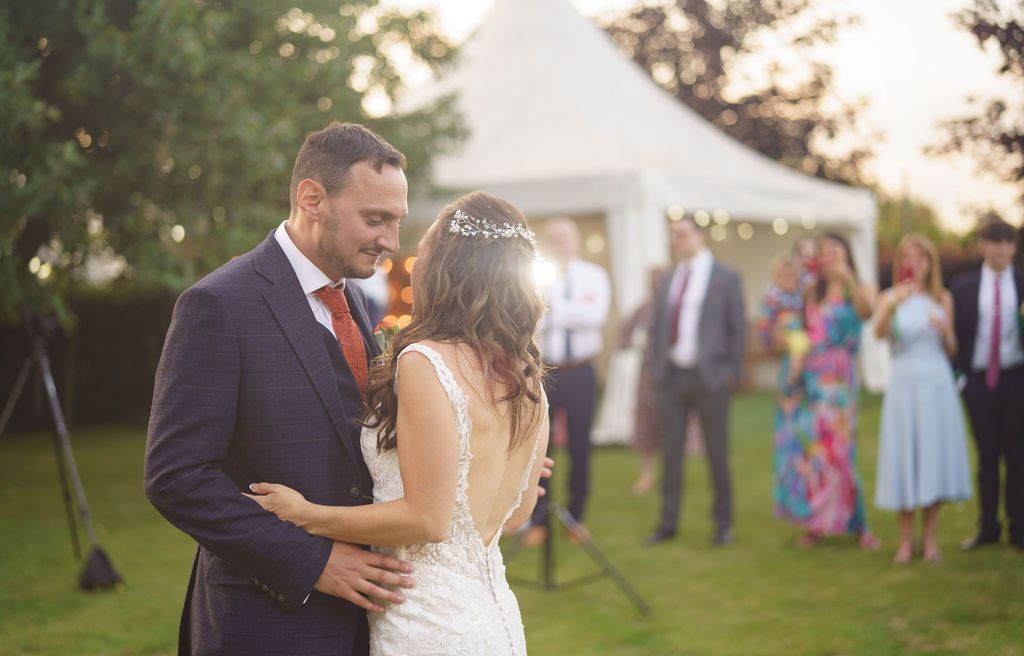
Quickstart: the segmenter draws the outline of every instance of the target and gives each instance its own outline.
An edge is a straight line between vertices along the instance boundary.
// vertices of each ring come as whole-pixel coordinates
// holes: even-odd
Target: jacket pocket
[[[211,554],[208,558],[207,562],[206,573],[204,579],[206,583],[210,584],[251,586],[253,583],[251,579],[219,557]]]

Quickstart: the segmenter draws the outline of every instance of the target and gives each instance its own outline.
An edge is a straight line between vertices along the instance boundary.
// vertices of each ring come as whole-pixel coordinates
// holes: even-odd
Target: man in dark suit
[[[291,215],[255,249],[216,270],[183,293],[177,302],[156,378],[145,464],[145,494],[169,521],[199,542],[181,622],[179,654],[367,654],[365,611],[383,600],[401,604],[402,594],[383,589],[382,584],[409,586],[409,565],[359,547],[312,536],[267,512],[241,493],[253,482],[272,479],[299,490],[309,500],[328,505],[354,505],[372,502],[371,480],[362,459],[359,442],[362,396],[370,360],[377,354],[362,294],[344,279],[370,277],[379,256],[398,249],[398,222],[408,212],[404,157],[383,139],[361,126],[336,123],[308,137],[295,161],[290,189]]]
[[[697,411],[703,429],[714,494],[712,517],[715,525],[714,544],[721,546],[732,542],[732,491],[728,449],[730,391],[740,380],[746,340],[746,323],[741,279],[736,272],[715,260],[706,247],[705,232],[689,217],[670,223],[671,246],[677,263],[662,279],[656,295],[650,341],[652,372],[658,391],[659,417],[664,443],[664,465],[661,486],[661,512],[659,524],[648,540],[649,545],[673,538],[676,533],[683,486],[683,464],[688,412]]]
[[[978,234],[978,245],[984,260],[982,268],[959,275],[950,285],[954,301],[954,322],[959,348],[954,361],[955,368],[964,376],[963,398],[968,410],[978,456],[978,478],[980,513],[978,534],[962,542],[962,549],[970,550],[1000,541],[1002,530],[999,514],[1000,462],[1005,462],[1006,476],[1004,499],[1011,544],[1024,551],[1024,274],[1012,268],[1017,236],[1014,228],[1001,220],[991,219],[981,227]]]

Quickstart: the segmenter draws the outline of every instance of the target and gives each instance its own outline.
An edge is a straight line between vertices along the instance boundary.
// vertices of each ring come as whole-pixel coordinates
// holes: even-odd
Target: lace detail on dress
[[[386,607],[384,613],[370,613],[371,653],[392,656],[398,654],[469,656],[484,654],[519,656],[526,654],[525,640],[518,604],[505,578],[505,569],[499,547],[500,530],[486,546],[472,519],[468,494],[472,424],[469,414],[468,398],[439,354],[427,345],[416,343],[407,346],[399,355],[399,359],[411,350],[420,353],[430,361],[451,404],[459,437],[459,463],[455,502],[448,536],[443,542],[374,549],[414,563],[416,588],[403,591],[407,599],[404,604]],[[377,431],[364,428],[361,439],[362,452],[374,483],[374,502],[382,502],[404,497],[397,448],[377,454]],[[520,504],[538,453],[537,446],[523,475],[515,501],[507,512],[503,525]]]

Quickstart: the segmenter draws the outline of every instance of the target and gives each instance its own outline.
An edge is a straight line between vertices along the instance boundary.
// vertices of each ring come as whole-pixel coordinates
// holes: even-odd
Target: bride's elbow
[[[445,541],[449,536],[451,521],[451,517],[432,517],[428,515],[424,515],[420,524],[420,528],[421,536],[419,542],[426,543],[437,543]]]

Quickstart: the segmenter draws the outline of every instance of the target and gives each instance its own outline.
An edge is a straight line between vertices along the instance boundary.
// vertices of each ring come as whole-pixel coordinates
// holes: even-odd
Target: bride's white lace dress
[[[459,436],[459,464],[455,503],[448,538],[442,542],[373,549],[413,563],[416,588],[402,591],[407,600],[401,605],[386,605],[383,613],[369,613],[371,656],[481,656],[526,655],[526,644],[518,603],[506,580],[502,555],[498,547],[500,532],[486,545],[472,520],[468,495],[468,477],[471,458],[470,437],[472,430],[467,397],[438,353],[426,345],[413,343],[404,349],[400,357],[411,351],[419,352],[430,360],[452,405]],[[364,429],[361,436],[361,450],[374,482],[374,502],[385,502],[404,496],[397,448],[377,454],[377,430]],[[537,449],[523,474],[516,499],[505,517],[506,522],[518,504],[527,486]]]

